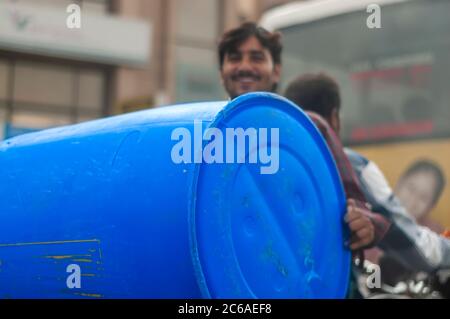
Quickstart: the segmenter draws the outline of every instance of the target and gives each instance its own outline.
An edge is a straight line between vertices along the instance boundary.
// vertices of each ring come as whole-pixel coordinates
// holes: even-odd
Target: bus
[[[447,183],[441,196],[429,217],[444,228],[450,228],[450,4],[449,0],[317,0],[292,2],[266,11],[260,21],[261,25],[270,30],[277,30],[283,34],[283,73],[281,92],[285,89],[287,83],[300,74],[314,72],[324,72],[335,78],[340,85],[342,98],[342,128],[341,137],[345,145],[357,150],[379,165],[393,188],[407,168],[419,161],[426,160],[441,168]],[[379,25],[372,23],[378,19]],[[433,189],[430,183],[427,188]]]

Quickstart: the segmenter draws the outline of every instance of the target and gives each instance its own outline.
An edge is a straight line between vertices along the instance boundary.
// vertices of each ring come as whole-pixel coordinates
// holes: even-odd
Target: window
[[[60,107],[70,107],[73,96],[72,92],[74,77],[72,70],[68,67],[64,67],[54,66],[50,64],[29,62],[18,62],[15,69],[14,98],[14,102],[25,103],[44,104],[49,106]]]
[[[2,103],[1,101],[5,101],[7,99],[8,75],[9,67],[8,69],[8,64],[4,61],[0,60],[0,99],[0,103]]]
[[[61,65],[51,61],[47,62],[38,62],[30,60],[22,60],[16,59],[8,60],[0,59],[0,127],[1,133],[0,138],[10,137],[30,131],[69,124],[97,118],[102,116],[106,98],[106,91],[108,78],[106,69],[91,66]],[[10,86],[12,90],[12,97],[9,96]]]
[[[38,112],[17,110],[13,112],[12,121],[12,126],[16,128],[31,129],[44,129],[49,127],[53,127],[71,124],[70,116],[66,115],[53,114],[49,113]]]
[[[89,109],[100,113],[103,105],[103,100],[105,85],[103,76],[105,75],[99,71],[81,71],[79,77],[79,107],[83,109]]]
[[[219,0],[176,0],[177,37],[176,42],[176,74],[175,97],[177,101],[192,101],[215,100],[225,97],[220,84],[216,56],[216,42],[218,38],[220,20],[219,15]]]
[[[31,130],[40,129],[69,124],[87,119],[93,119],[101,116],[105,106],[108,75],[106,68],[89,64],[62,63],[57,60],[49,59],[19,58],[12,54],[7,60],[0,55],[0,138],[9,137]],[[82,13],[93,14],[109,14],[111,7],[111,0],[7,0],[12,3],[50,11],[59,10],[62,16],[66,16],[66,9],[69,4],[77,4],[81,6]]]
[[[8,74],[9,69],[8,65],[6,61],[0,60],[0,139],[1,141],[4,137],[5,133],[5,126],[7,115],[7,108],[8,88]]]
[[[436,0],[432,4],[422,1],[414,1],[387,6],[383,8],[383,30],[390,30],[380,32],[361,27],[361,21],[366,21],[367,15],[365,11],[354,12],[308,23],[295,25],[282,30],[284,34],[284,42],[283,88],[292,79],[303,73],[312,72],[326,72],[335,78],[341,87],[342,103],[342,135],[345,143],[356,144],[373,143],[450,136],[450,127],[448,119],[450,116],[448,83],[450,42],[448,35],[450,28],[448,13],[450,9],[450,2]]]
[[[3,106],[1,101],[0,104],[0,140],[4,139],[5,135],[5,131],[6,115],[6,110]]]
[[[226,97],[225,93],[222,88],[220,81],[215,52],[207,49],[197,49],[179,46],[177,49],[177,65],[176,86],[177,90],[176,99],[179,101],[202,101],[222,99]]]

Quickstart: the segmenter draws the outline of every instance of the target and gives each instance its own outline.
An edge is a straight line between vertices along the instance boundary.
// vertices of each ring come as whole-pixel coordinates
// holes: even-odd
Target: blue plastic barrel
[[[343,246],[344,231],[342,220],[345,207],[345,197],[334,162],[320,134],[305,114],[289,101],[272,94],[256,93],[243,96],[231,102],[198,103],[159,108],[20,136],[3,142],[0,147],[0,298],[345,298],[349,278],[350,254]],[[239,144],[226,129],[248,132],[247,147],[239,158]],[[217,156],[221,141],[225,157],[234,152],[235,158],[221,164]],[[251,144],[251,132],[256,132],[257,144]],[[188,134],[191,147],[181,143]],[[216,140],[215,153],[210,147]],[[219,141],[219,131],[223,133],[223,140]],[[272,155],[271,168],[267,158]],[[273,155],[278,153],[278,164]]]

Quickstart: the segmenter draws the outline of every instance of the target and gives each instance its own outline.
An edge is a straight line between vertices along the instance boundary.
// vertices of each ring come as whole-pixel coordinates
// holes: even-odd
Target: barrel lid
[[[211,140],[203,140],[203,162],[196,166],[192,185],[189,218],[191,251],[199,285],[204,298],[261,298],[265,299],[286,298],[345,298],[348,288],[351,254],[344,246],[343,216],[345,209],[345,196],[335,163],[320,133],[304,112],[288,100],[270,93],[251,93],[239,97],[229,103],[217,116],[209,127],[215,130],[205,131]],[[241,136],[243,131],[247,134],[245,149],[241,150],[237,139],[231,144],[233,134]],[[223,137],[222,153],[211,163],[216,150],[220,152],[219,129]],[[244,151],[243,156],[238,157],[239,151]],[[224,163],[219,163],[222,154]]]

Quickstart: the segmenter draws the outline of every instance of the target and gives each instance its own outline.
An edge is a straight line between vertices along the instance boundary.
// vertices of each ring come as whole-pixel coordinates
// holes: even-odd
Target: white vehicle
[[[284,91],[288,82],[302,73],[315,72],[326,72],[337,80],[341,88],[343,124],[342,138],[345,144],[359,147],[360,151],[379,164],[392,184],[408,166],[419,158],[426,158],[438,163],[444,171],[446,179],[450,182],[450,88],[449,84],[450,66],[450,0],[324,0],[318,1],[293,2],[267,11],[259,23],[267,29],[280,31],[283,35],[283,76],[280,93]],[[450,227],[450,193],[448,185],[431,216],[446,227]]]

